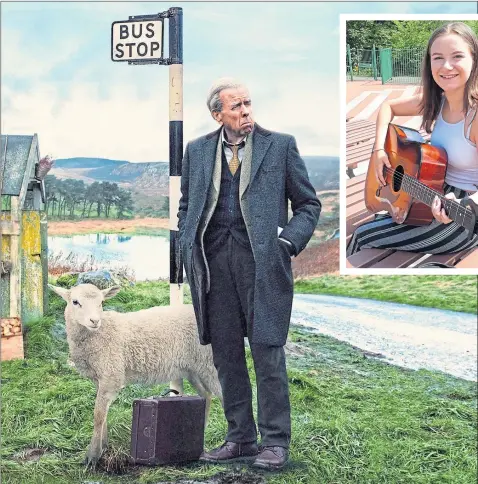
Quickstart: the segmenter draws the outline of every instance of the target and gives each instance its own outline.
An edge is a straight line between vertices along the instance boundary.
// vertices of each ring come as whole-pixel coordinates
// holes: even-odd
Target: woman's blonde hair
[[[430,134],[433,124],[439,113],[442,100],[442,96],[443,90],[437,85],[432,76],[430,50],[432,45],[437,38],[444,35],[453,34],[459,35],[469,46],[473,61],[472,69],[468,80],[465,87],[463,105],[466,114],[470,107],[475,106],[478,100],[478,39],[476,34],[467,24],[460,22],[453,22],[443,25],[435,30],[429,39],[422,65],[422,99],[420,108],[420,112],[423,116],[422,127]]]

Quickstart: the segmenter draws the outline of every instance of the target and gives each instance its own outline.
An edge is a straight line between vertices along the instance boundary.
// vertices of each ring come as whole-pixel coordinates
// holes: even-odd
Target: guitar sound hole
[[[399,165],[395,169],[392,182],[393,191],[398,192],[401,188],[404,171],[403,167]]]

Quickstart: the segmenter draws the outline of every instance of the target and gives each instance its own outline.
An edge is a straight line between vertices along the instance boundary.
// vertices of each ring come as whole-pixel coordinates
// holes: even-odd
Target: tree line
[[[131,192],[120,187],[116,183],[106,182],[94,182],[88,185],[81,180],[65,179],[60,179],[53,175],[47,175],[45,179],[45,188],[47,199],[47,212],[50,217],[59,219],[74,218],[76,214],[81,218],[88,218],[92,216],[99,217],[114,217],[119,219],[126,218],[132,215],[134,209],[134,205]],[[113,214],[113,208],[116,209]]]
[[[415,47],[426,47],[431,34],[435,29],[448,22],[444,20],[419,21],[415,20],[405,21],[400,21],[396,20],[390,21],[355,20],[346,22],[346,40],[352,49],[371,49],[374,44],[378,48],[392,48],[399,49]],[[478,21],[468,20],[463,23],[467,23],[478,35]]]

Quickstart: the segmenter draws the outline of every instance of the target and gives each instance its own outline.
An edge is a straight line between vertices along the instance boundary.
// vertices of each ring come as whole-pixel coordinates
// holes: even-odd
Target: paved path
[[[477,315],[362,299],[333,296],[295,294],[291,322],[319,333],[329,335],[365,350],[384,355],[386,361],[404,367],[415,369],[423,368],[433,370],[439,370],[467,380],[477,381]]]
[[[405,98],[418,94],[421,87],[414,85],[398,85],[390,84],[382,85],[380,81],[359,81],[347,82],[346,87],[346,115],[355,119],[367,119],[375,122],[377,117],[379,108],[383,101],[390,100],[402,97]],[[421,123],[421,116],[401,116],[394,119],[394,123],[418,129]]]

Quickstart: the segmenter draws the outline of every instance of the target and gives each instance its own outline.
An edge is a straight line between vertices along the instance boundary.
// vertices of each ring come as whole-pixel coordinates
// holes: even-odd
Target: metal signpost
[[[169,189],[170,201],[169,205],[170,235],[170,304],[175,306],[183,304],[183,274],[179,248],[179,238],[177,212],[179,207],[181,171],[183,151],[183,17],[182,8],[172,7],[168,11],[150,15],[129,16],[129,20],[113,22],[111,30],[111,60],[117,62],[126,62],[130,65],[147,64],[169,65],[169,161],[170,183]],[[169,57],[164,58],[163,40],[164,34],[164,18],[169,20]]]

